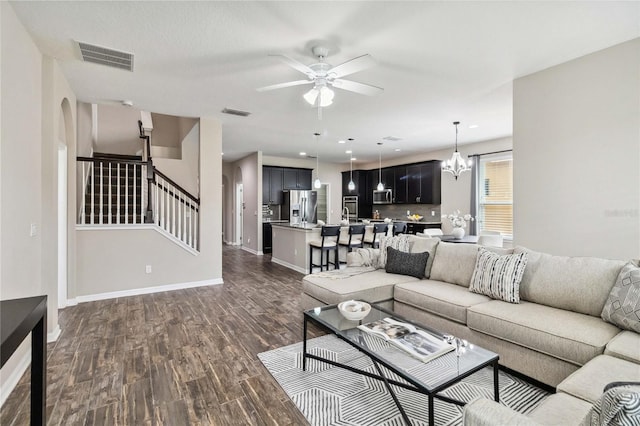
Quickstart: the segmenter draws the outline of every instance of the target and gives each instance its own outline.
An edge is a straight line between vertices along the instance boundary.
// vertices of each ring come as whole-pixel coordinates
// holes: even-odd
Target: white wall
[[[57,150],[62,134],[73,162],[69,167],[69,173],[75,173],[75,98],[55,61],[43,57],[18,19],[9,2],[0,2],[1,83],[2,103],[0,110],[1,121],[0,170],[0,227],[2,237],[0,241],[0,299],[8,299],[41,295],[48,295],[48,332],[57,329]],[[27,364],[20,364],[28,353],[29,338],[0,371],[0,395],[4,398]],[[67,120],[61,119],[63,102],[66,106]],[[70,238],[68,251],[73,253],[75,240]],[[30,236],[31,223],[36,226],[36,235]],[[69,198],[69,206],[75,206],[75,196]]]
[[[199,191],[198,185],[199,163],[199,124],[192,126],[189,132],[182,141],[181,148],[175,148],[181,151],[180,159],[166,158],[157,157],[155,153],[153,155],[153,162],[155,167],[173,180],[185,189],[191,194],[198,197]],[[158,147],[152,147],[152,151]]]
[[[129,155],[135,155],[142,150],[144,140],[139,138],[138,120],[140,120],[140,110],[136,108],[121,106],[100,104],[98,107],[97,139],[95,149],[96,152]]]
[[[580,255],[624,259],[640,257],[640,166],[640,39],[636,39],[518,79],[514,83],[514,230],[516,243],[534,249],[561,255]]]

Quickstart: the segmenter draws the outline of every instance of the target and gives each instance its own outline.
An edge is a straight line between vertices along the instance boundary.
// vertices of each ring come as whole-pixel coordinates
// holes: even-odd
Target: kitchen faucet
[[[345,218],[345,210],[346,212],[346,219],[349,223],[350,220],[349,215],[349,211],[348,207],[344,206],[342,211],[343,219]]]

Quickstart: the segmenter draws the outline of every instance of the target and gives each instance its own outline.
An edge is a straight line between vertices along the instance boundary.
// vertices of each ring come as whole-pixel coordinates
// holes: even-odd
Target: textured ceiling
[[[57,58],[79,101],[111,104],[125,99],[132,100],[137,108],[180,116],[217,116],[223,122],[223,147],[226,161],[260,149],[267,155],[296,157],[302,149],[315,154],[314,132],[321,132],[320,155],[323,161],[345,162],[348,158],[336,140],[353,137],[354,156],[363,161],[377,161],[377,144],[386,136],[396,136],[403,140],[383,144],[383,158],[451,146],[455,135],[452,121],[461,120],[460,140],[462,144],[512,135],[512,81],[517,78],[640,36],[640,2],[400,2],[396,1],[356,2],[70,2],[49,1],[43,2],[12,2],[13,8],[43,52]],[[321,42],[331,49],[327,62],[336,65],[367,52],[377,60],[377,65],[346,78],[385,88],[384,93],[371,98],[337,89],[333,105],[323,110],[323,120],[302,98],[307,85],[260,93],[255,88],[305,78],[268,53],[283,53],[308,65],[315,62],[310,49]],[[75,40],[134,53],[134,73],[82,62]],[[247,119],[219,113],[224,107],[252,112]]]

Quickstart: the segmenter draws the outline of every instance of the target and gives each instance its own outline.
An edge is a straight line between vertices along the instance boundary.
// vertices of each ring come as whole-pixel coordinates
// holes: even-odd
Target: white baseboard
[[[255,255],[259,255],[259,252],[251,248],[246,246],[242,246],[241,249]]]
[[[142,288],[110,292],[88,295],[78,296],[75,300],[79,303],[125,297],[161,292],[177,290],[204,286],[224,284],[222,278],[213,279],[193,282],[189,282]]]
[[[282,260],[272,257],[271,261],[274,263],[281,265],[306,275],[310,273],[304,268],[294,265]]]
[[[9,375],[5,381],[5,382],[0,388],[0,407],[5,403],[8,397],[11,393],[25,372],[29,367],[31,363],[31,348],[29,344],[28,350],[22,358],[21,358],[16,367]]]
[[[51,343],[57,341],[57,340],[61,333],[61,330],[59,324],[58,324],[53,331],[47,334],[47,343]]]

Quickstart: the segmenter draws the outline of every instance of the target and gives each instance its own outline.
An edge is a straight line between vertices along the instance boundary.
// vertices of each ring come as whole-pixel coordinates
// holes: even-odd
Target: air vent
[[[224,108],[222,111],[222,113],[239,116],[246,117],[250,115],[251,113],[249,112],[238,110],[228,108]]]
[[[392,136],[387,136],[382,138],[384,139],[382,140],[389,141],[393,141],[393,142],[402,140],[403,139],[398,137]]]
[[[134,54],[123,52],[103,47],[92,45],[86,43],[78,42],[79,47],[84,61],[108,66],[129,71],[133,71],[133,62]]]

